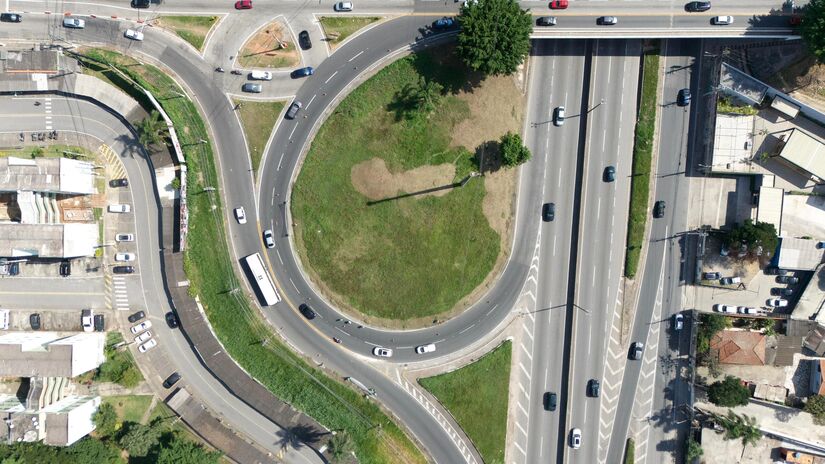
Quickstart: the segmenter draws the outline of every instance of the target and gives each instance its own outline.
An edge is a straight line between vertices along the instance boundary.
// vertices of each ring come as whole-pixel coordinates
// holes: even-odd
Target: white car
[[[128,262],[135,261],[135,254],[133,253],[116,253],[115,257],[115,261],[122,262]]]
[[[352,11],[353,9],[353,3],[351,2],[339,2],[334,5],[334,10],[337,11]]]
[[[423,354],[428,353],[435,352],[436,348],[435,344],[431,343],[430,344],[422,345],[415,348],[416,353],[419,354]]]
[[[80,29],[85,28],[85,21],[82,19],[70,17],[63,18],[63,26],[67,28]]]
[[[239,224],[246,224],[247,220],[245,215],[245,211],[243,207],[238,207],[234,209],[234,213],[237,220]]]
[[[113,204],[108,206],[108,211],[111,213],[128,213],[132,210],[131,209],[130,205],[126,204]]]
[[[150,339],[150,340],[143,344],[138,347],[138,350],[142,353],[144,353],[158,345],[156,339]]]
[[[133,334],[137,334],[146,330],[152,327],[152,322],[147,320],[147,321],[142,322],[130,328],[130,330]]]
[[[392,356],[393,352],[391,349],[380,347],[376,347],[373,349],[373,353],[375,356],[382,357],[386,357],[388,358]]]
[[[130,242],[134,241],[134,235],[130,233],[125,233],[121,234],[117,234],[115,238],[116,242]]]
[[[151,331],[146,331],[134,338],[134,342],[138,344],[140,344],[146,341],[151,338],[153,334],[152,333]]]
[[[582,431],[578,428],[573,428],[571,432],[570,442],[570,446],[574,449],[579,449],[581,445],[582,437]]]
[[[741,314],[753,315],[757,314],[757,309],[754,307],[739,306],[738,309],[738,313]]]
[[[263,232],[264,243],[265,242],[267,248],[272,248],[275,246],[273,237],[273,233],[271,229],[268,229]]]
[[[129,39],[137,41],[142,41],[144,40],[144,36],[143,32],[135,30],[129,29],[128,29],[124,32],[124,36]]]
[[[767,301],[767,305],[773,307],[787,307],[789,303],[789,301],[781,298],[773,298],[775,299],[770,299]]]
[[[682,329],[683,327],[683,322],[684,318],[682,314],[676,314],[674,317],[674,330],[678,331]]]
[[[737,314],[737,307],[732,305],[719,304],[715,304],[714,308],[717,312],[733,314]]]
[[[712,19],[712,24],[717,25],[730,25],[734,23],[734,19],[733,16],[717,16]]]
[[[82,327],[84,332],[91,332],[94,330],[93,323],[93,311],[90,309],[83,309],[81,315],[81,321]]]
[[[267,81],[272,80],[273,76],[272,73],[268,71],[263,71],[258,70],[250,72],[249,77],[250,79],[255,80],[265,80]]]

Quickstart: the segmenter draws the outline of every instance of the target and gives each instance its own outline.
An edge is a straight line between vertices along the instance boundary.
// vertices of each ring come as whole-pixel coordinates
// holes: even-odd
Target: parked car
[[[308,77],[314,74],[314,68],[310,66],[306,67],[305,67],[294,70],[291,74],[291,77],[294,78]]]
[[[419,354],[424,354],[428,353],[435,352],[436,348],[435,344],[431,343],[429,344],[421,345],[415,348],[416,353]]]
[[[618,22],[618,18],[614,16],[603,16],[597,19],[597,24],[600,25],[616,25]]]
[[[757,309],[755,307],[739,306],[737,309],[738,313],[741,314],[750,315],[754,315],[758,313]]]
[[[570,446],[574,449],[578,449],[581,447],[582,437],[582,431],[578,428],[573,428],[571,431]]]
[[[168,389],[175,385],[181,378],[181,376],[178,372],[174,372],[168,377],[164,380],[163,385],[164,388]]]
[[[711,2],[707,1],[691,1],[685,5],[685,10],[689,12],[701,12],[708,11],[711,7]]]
[[[790,288],[772,288],[771,291],[771,295],[778,296],[791,296],[794,292],[794,290]]]
[[[84,332],[92,332],[94,328],[93,325],[93,313],[91,309],[85,309],[81,311],[81,324]]]
[[[666,206],[665,201],[661,200],[655,202],[653,212],[653,217],[656,218],[660,218],[664,217]]]
[[[20,14],[14,13],[4,13],[0,14],[0,21],[5,22],[9,22],[18,23],[22,21],[22,17]]]
[[[134,323],[144,318],[146,316],[145,315],[144,311],[138,311],[127,317],[129,318],[127,318],[130,323]]]
[[[29,316],[30,325],[32,330],[40,330],[41,328],[41,318],[39,313],[34,313]]]
[[[130,205],[126,204],[110,204],[112,205],[108,205],[108,211],[111,213],[128,213],[132,210],[131,209]]]
[[[262,85],[257,83],[246,83],[242,85],[242,90],[243,92],[252,93],[261,93],[262,91]]]
[[[138,349],[141,353],[144,353],[157,346],[157,342],[155,338],[151,339],[147,342],[139,346]]]
[[[137,8],[144,9],[149,7],[150,5],[150,0],[132,0],[131,3],[132,8]]]
[[[706,272],[702,274],[703,281],[704,280],[718,280],[722,277],[721,276],[719,272]]]
[[[554,203],[545,203],[542,208],[542,219],[546,222],[550,222],[554,220],[555,211],[555,207]]]
[[[95,331],[102,332],[104,331],[105,325],[104,315],[100,314],[96,314],[95,316],[94,314],[94,327]]]
[[[144,35],[142,31],[135,30],[131,29],[127,29],[124,33],[124,36],[129,39],[137,41],[143,41],[144,39]]]
[[[153,336],[152,332],[147,330],[134,338],[134,342],[137,344],[141,344],[148,340]]]
[[[112,267],[112,272],[116,274],[131,274],[135,272],[135,270],[133,266],[116,266]]]
[[[777,267],[767,267],[763,272],[767,275],[777,275],[784,276],[788,274],[788,271],[784,269],[781,269]]]
[[[443,17],[433,22],[432,28],[436,30],[441,30],[450,28],[455,25],[455,19],[450,17]]]
[[[246,224],[247,220],[245,215],[245,211],[244,207],[240,206],[241,207],[236,207],[234,210],[234,214],[238,223],[241,224]]]
[[[795,285],[799,283],[799,278],[797,277],[785,275],[780,275],[776,278],[776,282],[782,284],[791,285]]]
[[[299,33],[298,38],[299,44],[302,49],[307,50],[312,48],[312,44],[310,36],[308,31],[304,30]]]
[[[64,17],[62,25],[67,28],[77,29],[81,29],[85,28],[85,21],[82,19],[70,17]]]
[[[268,81],[272,80],[273,76],[272,72],[259,70],[254,70],[249,73],[248,77],[252,80],[264,80]]]
[[[555,126],[561,126],[564,124],[565,116],[565,106],[559,106],[554,109],[553,122]]]
[[[373,350],[373,354],[378,357],[386,357],[388,358],[392,356],[393,352],[391,349],[380,347],[375,347]]]
[[[544,408],[547,411],[555,411],[557,406],[557,394],[553,392],[545,392],[543,400]]]
[[[611,182],[615,181],[615,173],[616,171],[614,166],[611,165],[606,167],[603,173],[603,180],[606,182]]]
[[[69,260],[62,260],[59,266],[59,275],[63,277],[67,277],[71,275],[71,264]]]
[[[568,8],[568,0],[552,0],[549,4],[549,8],[552,9],[564,9]]]
[[[294,101],[290,106],[287,112],[286,113],[286,118],[289,119],[294,119],[299,111],[302,107],[302,103],[298,101]]]
[[[18,262],[10,262],[12,263],[8,263],[8,275],[11,276],[15,276],[19,275],[20,269],[20,263]]]
[[[741,277],[725,277],[720,279],[720,284],[723,285],[730,285],[737,284],[741,283]]]
[[[339,2],[334,5],[334,10],[340,12],[347,12],[352,11],[354,6],[352,2]]]
[[[240,0],[235,2],[234,7],[237,10],[242,10],[251,9],[253,8],[252,1],[253,0]]]
[[[558,23],[556,17],[552,16],[542,16],[544,17],[539,17],[536,21],[537,26],[554,26]]]
[[[263,233],[263,237],[265,244],[267,248],[272,248],[275,246],[273,237],[273,233],[271,229],[266,229]]]
[[[122,262],[128,262],[135,261],[136,255],[133,253],[116,253],[115,256],[115,261]]]
[[[775,298],[767,300],[767,305],[771,307],[781,308],[782,307],[787,307],[789,303],[789,301],[781,298]]]
[[[640,342],[633,342],[631,346],[630,353],[630,359],[635,360],[641,360],[643,355],[644,349],[644,343]]]
[[[128,187],[129,183],[128,184],[128,179],[124,178],[119,178],[117,179],[112,179],[109,183],[110,187],[116,188],[119,187]]]
[[[587,396],[595,398],[599,397],[600,393],[600,384],[599,380],[595,379],[589,379],[587,386]]]
[[[179,327],[179,321],[177,317],[174,312],[170,311],[165,314],[165,320],[167,324],[167,325],[170,329],[174,329]]]
[[[712,17],[711,23],[715,25],[730,25],[734,23],[734,19],[733,16],[717,16],[713,18]]]
[[[311,320],[315,318],[316,317],[316,313],[306,304],[302,304],[300,305],[299,306],[299,310],[306,319]]]
[[[678,91],[677,98],[677,106],[688,106],[691,101],[691,94],[690,89],[684,88]]]
[[[674,317],[673,326],[674,330],[678,331],[682,330],[684,318],[682,314],[676,314]]]
[[[132,334],[137,334],[146,330],[152,327],[152,322],[148,320],[142,322],[131,327],[130,330]]]
[[[719,304],[715,304],[714,306],[714,310],[718,312],[723,313],[733,314],[737,313],[737,307],[732,305]]]

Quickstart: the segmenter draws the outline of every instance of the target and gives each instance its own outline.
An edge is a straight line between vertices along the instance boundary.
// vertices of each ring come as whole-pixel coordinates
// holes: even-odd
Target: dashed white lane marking
[[[354,60],[362,54],[365,52],[362,50],[354,56],[348,60],[348,62],[352,62]]]
[[[335,71],[325,82],[325,84],[329,82],[331,79],[335,77],[335,76],[338,72],[339,71]]]
[[[303,109],[308,110],[310,106],[314,100],[316,98],[317,94],[314,94],[308,103],[305,107],[305,108]]]

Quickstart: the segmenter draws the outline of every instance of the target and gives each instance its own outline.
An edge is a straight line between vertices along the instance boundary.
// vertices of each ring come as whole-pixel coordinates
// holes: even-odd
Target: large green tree
[[[156,144],[162,141],[168,130],[165,122],[158,111],[152,111],[149,116],[140,121],[137,126],[139,137],[139,142],[146,147],[150,145]]]
[[[117,415],[113,406],[109,403],[102,403],[94,414],[93,419],[98,434],[103,437],[111,436],[114,432],[117,424]]]
[[[509,167],[513,167],[526,162],[530,159],[531,155],[530,151],[524,144],[519,134],[508,132],[501,137],[500,142],[500,151],[503,165]]]
[[[217,452],[208,451],[198,444],[191,441],[179,438],[175,435],[172,440],[165,446],[161,448],[155,464],[218,464],[220,459],[221,454]]]
[[[353,445],[354,445],[350,436],[346,431],[340,431],[330,439],[329,444],[328,442],[329,452],[333,463],[342,462],[347,455],[353,450]]]
[[[764,251],[773,254],[778,244],[778,235],[775,227],[772,223],[760,222],[755,223],[749,219],[742,224],[734,228],[730,233],[727,241],[735,252],[741,244],[747,245],[749,250],[754,251],[758,246],[762,246]]]
[[[137,423],[132,423],[125,434],[119,438],[119,443],[122,448],[129,452],[130,456],[147,456],[152,448],[158,445],[162,431],[160,427],[160,420],[157,419],[148,425]]]
[[[504,75],[513,73],[529,53],[530,43],[529,36],[532,30],[532,18],[529,12],[522,9],[515,0],[471,0],[462,7],[459,18],[460,30],[458,37],[458,53],[470,68],[488,75]]]
[[[716,405],[728,407],[738,406],[747,404],[750,397],[750,392],[748,388],[742,385],[739,378],[732,376],[726,376],[724,380],[715,382],[709,386],[707,391],[709,400]]]
[[[819,425],[825,425],[825,396],[817,395],[812,395],[807,400],[804,407],[804,411],[810,413],[813,417],[814,422]]]
[[[757,425],[756,418],[745,415],[738,415],[729,409],[726,417],[718,417],[722,426],[726,430],[725,437],[727,440],[731,440],[741,438],[744,446],[758,442],[761,437],[761,432]]]
[[[804,8],[804,14],[800,32],[809,49],[817,58],[821,62],[825,63],[825,0],[810,0]]]

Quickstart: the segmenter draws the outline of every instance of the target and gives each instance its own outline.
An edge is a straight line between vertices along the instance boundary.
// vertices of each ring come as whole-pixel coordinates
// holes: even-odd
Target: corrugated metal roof
[[[820,179],[825,179],[825,145],[819,140],[809,134],[798,129],[793,129],[779,155],[782,158]]]

